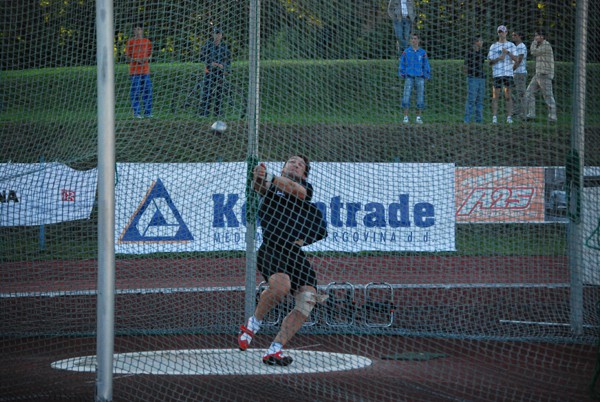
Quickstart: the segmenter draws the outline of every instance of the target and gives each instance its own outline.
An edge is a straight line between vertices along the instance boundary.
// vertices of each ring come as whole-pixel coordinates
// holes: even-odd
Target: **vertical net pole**
[[[245,314],[246,318],[250,317],[253,313],[255,306],[256,268],[256,249],[255,245],[256,235],[256,220],[257,198],[256,194],[252,189],[252,170],[258,161],[259,104],[259,85],[260,29],[260,0],[252,0],[250,4],[249,27],[249,83],[247,107],[248,123],[248,166],[246,191],[247,209],[246,244],[246,271]]]
[[[586,75],[588,8],[588,0],[577,1],[576,18],[573,102],[573,111],[571,142],[571,157],[566,166],[567,172],[570,168],[573,173],[566,176],[573,178],[569,182],[569,209],[568,252],[571,287],[570,301],[571,321],[571,327],[574,333],[583,334],[583,287],[582,280],[583,224],[581,218],[581,197],[583,193],[583,180],[585,160],[584,156],[585,126],[585,107]]]
[[[97,49],[98,127],[98,273],[97,326],[97,361],[96,384],[96,401],[112,401],[112,377],[114,342],[114,298],[115,276],[115,246],[114,242],[115,224],[115,140],[114,129],[115,125],[114,66],[113,21],[113,0],[98,0],[96,8]]]
[[[41,223],[40,227],[39,238],[39,249],[41,250],[45,250],[45,225]],[[40,156],[40,166],[43,170],[44,169],[45,161],[44,155]]]

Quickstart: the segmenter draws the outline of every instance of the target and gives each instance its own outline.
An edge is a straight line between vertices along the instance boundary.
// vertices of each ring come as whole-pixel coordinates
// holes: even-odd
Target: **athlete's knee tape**
[[[304,291],[300,293],[295,296],[295,310],[297,310],[306,317],[308,317],[315,306],[317,301],[316,293]]]

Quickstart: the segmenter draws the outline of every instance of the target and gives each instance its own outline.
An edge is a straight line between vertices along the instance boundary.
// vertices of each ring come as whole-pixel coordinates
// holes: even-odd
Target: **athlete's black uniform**
[[[312,201],[313,186],[305,181],[299,183],[306,188],[307,193],[304,200],[280,191],[275,185],[271,185],[262,199],[258,214],[263,235],[263,240],[257,254],[257,267],[259,271],[266,280],[275,273],[285,273],[290,277],[292,293],[300,287],[305,285],[317,288],[316,275],[300,246],[293,242],[303,239],[306,231],[303,218],[303,203]]]

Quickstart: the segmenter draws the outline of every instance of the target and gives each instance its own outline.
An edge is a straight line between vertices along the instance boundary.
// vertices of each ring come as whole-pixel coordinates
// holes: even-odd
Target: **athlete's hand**
[[[267,171],[266,166],[264,163],[259,163],[253,170],[253,176],[254,180],[261,179],[259,180],[264,180]]]

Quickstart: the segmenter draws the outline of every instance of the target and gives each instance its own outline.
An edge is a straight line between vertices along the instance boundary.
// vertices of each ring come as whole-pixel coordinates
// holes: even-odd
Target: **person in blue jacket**
[[[419,36],[413,33],[410,38],[411,46],[404,50],[401,56],[399,66],[399,77],[405,80],[402,102],[402,107],[404,110],[404,123],[409,123],[409,117],[408,117],[413,89],[415,87],[417,96],[416,105],[416,123],[422,124],[421,112],[425,107],[424,93],[425,89],[425,80],[431,79],[431,70],[426,51],[419,47]]]

